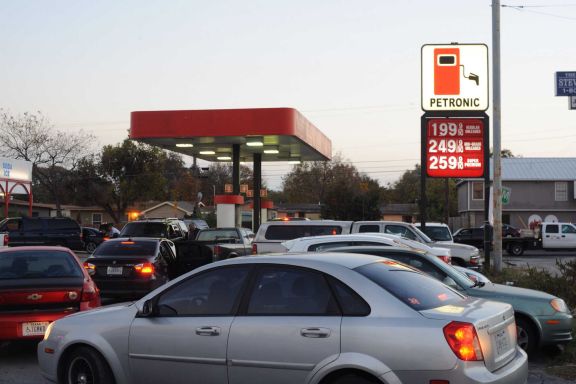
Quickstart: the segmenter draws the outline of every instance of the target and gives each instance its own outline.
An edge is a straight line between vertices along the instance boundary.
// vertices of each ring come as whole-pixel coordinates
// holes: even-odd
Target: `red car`
[[[99,290],[75,254],[69,248],[50,246],[28,246],[26,247],[6,248],[0,249],[0,340],[37,339],[42,338],[49,323],[69,314],[101,306]]]

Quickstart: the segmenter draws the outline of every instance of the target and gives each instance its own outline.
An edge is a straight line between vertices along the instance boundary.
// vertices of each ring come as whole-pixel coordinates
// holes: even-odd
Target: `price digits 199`
[[[464,136],[464,126],[462,122],[458,123],[450,122],[445,122],[439,123],[433,122],[431,124],[432,132],[432,136]]]

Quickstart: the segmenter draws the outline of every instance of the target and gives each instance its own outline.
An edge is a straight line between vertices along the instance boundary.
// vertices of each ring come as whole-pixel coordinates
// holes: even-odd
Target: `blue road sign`
[[[576,96],[576,72],[556,72],[555,81],[556,96]]]

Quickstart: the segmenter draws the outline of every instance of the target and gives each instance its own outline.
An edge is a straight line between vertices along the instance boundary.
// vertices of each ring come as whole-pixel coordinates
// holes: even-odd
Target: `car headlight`
[[[555,311],[561,312],[568,313],[569,311],[568,307],[563,299],[557,298],[550,300],[550,304]]]
[[[47,327],[45,332],[43,340],[48,340],[50,336],[52,329],[54,325],[54,322],[51,322]]]

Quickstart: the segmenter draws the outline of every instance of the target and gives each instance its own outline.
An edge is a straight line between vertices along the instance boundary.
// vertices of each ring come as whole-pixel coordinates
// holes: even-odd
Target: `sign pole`
[[[489,197],[490,193],[490,155],[489,150],[485,150],[484,153],[484,256],[485,260],[484,263],[486,268],[490,269],[491,263],[491,231],[489,230],[491,227],[489,214],[490,210],[490,201]],[[489,147],[490,138],[489,131],[490,124],[489,123],[489,117],[484,113],[485,124],[484,131],[484,143]]]
[[[421,186],[420,197],[420,214],[421,230],[425,232],[426,216],[426,208],[427,204],[426,193],[427,162],[426,143],[427,131],[427,123],[426,114],[421,116],[421,178],[420,182]]]
[[[494,265],[496,272],[500,273],[502,270],[502,206],[501,150],[501,89],[500,66],[500,0],[493,0],[492,7],[492,30],[493,52],[493,117],[494,121],[493,134],[493,157],[494,161],[493,168],[493,201],[494,205],[493,209],[494,219],[493,235],[494,241]]]

